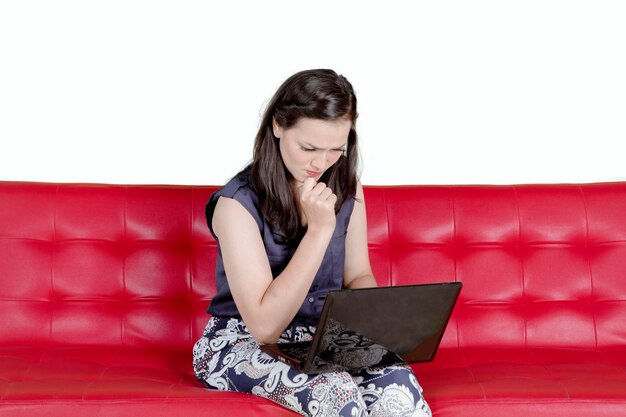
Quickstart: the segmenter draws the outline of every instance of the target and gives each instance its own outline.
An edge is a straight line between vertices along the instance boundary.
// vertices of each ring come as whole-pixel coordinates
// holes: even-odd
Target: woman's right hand
[[[333,233],[336,223],[335,204],[337,200],[337,196],[333,193],[331,189],[321,182],[317,183],[314,178],[307,178],[298,189],[299,195],[299,200],[304,217],[304,222],[307,226],[309,231],[320,231]]]

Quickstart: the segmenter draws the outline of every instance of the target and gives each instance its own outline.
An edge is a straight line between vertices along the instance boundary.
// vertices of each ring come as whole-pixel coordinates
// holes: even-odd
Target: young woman
[[[352,86],[346,78],[328,69],[300,71],[287,79],[280,87],[268,105],[255,141],[253,162],[209,198],[206,208],[208,226],[218,242],[219,248],[216,270],[217,293],[207,310],[212,315],[201,337],[194,346],[194,367],[197,378],[210,388],[250,393],[267,398],[301,414],[309,416],[431,416],[430,410],[422,395],[422,390],[408,365],[368,368],[354,372],[336,371],[309,376],[270,357],[258,348],[261,343],[311,340],[323,303],[323,297],[329,290],[376,286],[368,256],[366,214],[362,188],[357,178],[357,101]]]

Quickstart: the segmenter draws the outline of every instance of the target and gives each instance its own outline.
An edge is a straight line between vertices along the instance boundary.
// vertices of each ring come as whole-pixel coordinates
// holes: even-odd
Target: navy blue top
[[[289,262],[304,235],[306,228],[300,227],[295,238],[291,242],[283,243],[279,235],[274,233],[270,224],[263,218],[258,198],[252,187],[250,176],[252,171],[248,168],[236,176],[221,188],[212,194],[206,206],[205,214],[210,231],[217,240],[212,227],[212,218],[218,199],[222,196],[234,199],[240,203],[252,216],[256,222],[265,246],[272,273],[274,278],[280,274]],[[345,238],[350,218],[354,205],[354,198],[348,198],[341,207],[336,218],[336,227],[322,262],[306,297],[296,316],[296,319],[306,319],[319,317],[323,304],[325,294],[330,290],[342,288],[345,253]],[[209,305],[208,312],[216,317],[241,317],[233,300],[226,277],[221,251],[218,239],[218,253],[216,265],[216,279],[217,293]]]

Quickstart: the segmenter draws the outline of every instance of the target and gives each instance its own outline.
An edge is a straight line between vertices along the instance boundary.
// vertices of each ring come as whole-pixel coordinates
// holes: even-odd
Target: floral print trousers
[[[422,390],[408,364],[389,366],[382,368],[364,368],[355,372],[335,371],[313,375],[308,375],[273,358],[259,349],[259,344],[249,333],[243,322],[239,319],[211,317],[201,337],[196,343],[193,350],[193,363],[196,377],[210,388],[255,394],[268,399],[305,416],[328,417],[340,416],[351,417],[373,416],[380,417],[406,416],[419,417],[431,417],[431,412],[422,395]],[[280,342],[312,340],[315,326],[292,326],[281,335]]]

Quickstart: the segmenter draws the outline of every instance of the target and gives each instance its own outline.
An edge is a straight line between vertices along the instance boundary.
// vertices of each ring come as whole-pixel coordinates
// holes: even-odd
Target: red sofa
[[[372,267],[381,285],[460,280],[465,285],[434,362],[413,365],[435,417],[626,416],[626,182],[567,185],[475,186],[394,186],[365,188]],[[268,401],[248,395],[207,390],[192,376],[191,349],[209,317],[204,312],[213,294],[216,247],[204,221],[204,204],[215,187],[169,186],[137,186],[0,182],[0,416],[227,416],[295,415]]]

